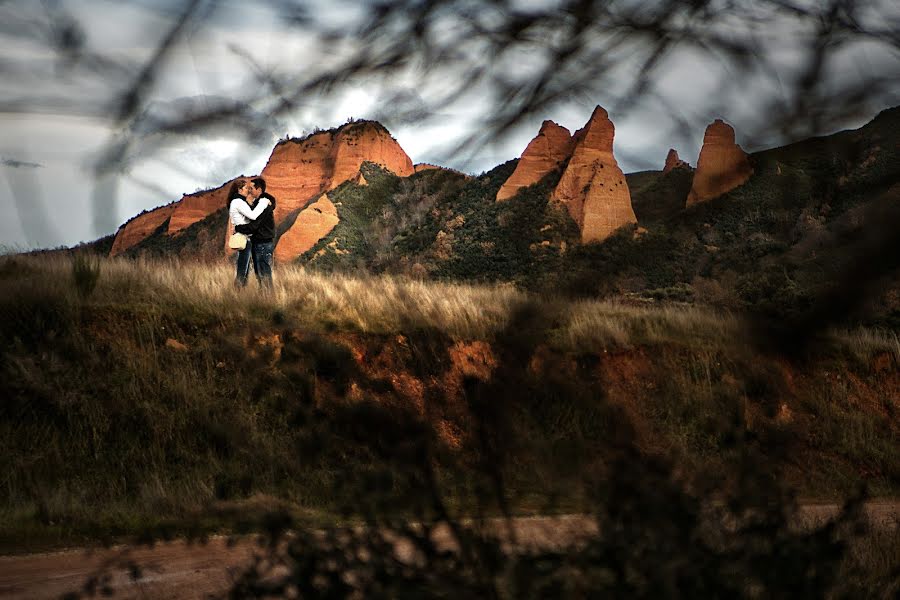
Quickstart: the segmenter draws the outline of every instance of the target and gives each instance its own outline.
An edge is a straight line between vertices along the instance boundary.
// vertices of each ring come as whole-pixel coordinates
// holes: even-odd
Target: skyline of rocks
[[[276,247],[276,259],[282,262],[296,259],[332,230],[339,220],[338,212],[325,194],[347,180],[363,186],[367,184],[360,170],[363,161],[375,163],[401,177],[407,177],[424,170],[445,168],[438,165],[413,162],[384,126],[374,121],[353,121],[335,129],[314,133],[301,139],[287,139],[277,143],[260,175],[267,180],[267,190],[277,198],[276,225],[281,227],[287,218],[295,221],[283,232]],[[631,202],[630,190],[613,152],[615,127],[606,110],[597,105],[586,125],[574,133],[550,120],[544,120],[538,133],[525,148],[513,172],[496,194],[496,201],[512,201],[520,190],[541,180],[544,176],[565,165],[559,182],[551,194],[551,199],[565,205],[580,230],[582,243],[602,241],[620,227],[637,222]],[[706,128],[691,191],[685,206],[716,197],[743,183],[752,172],[747,154],[736,144],[734,130],[720,118]],[[119,255],[166,226],[165,235],[173,236],[225,206],[227,191],[233,181],[254,175],[229,180],[217,188],[184,195],[180,200],[139,215],[119,227],[109,256]],[[674,149],[669,149],[663,173],[679,167],[695,171]],[[222,235],[223,249],[231,226]]]

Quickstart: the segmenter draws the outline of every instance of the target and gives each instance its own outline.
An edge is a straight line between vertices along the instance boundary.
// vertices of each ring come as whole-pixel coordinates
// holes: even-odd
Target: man
[[[249,234],[254,271],[261,286],[271,290],[273,281],[272,276],[272,267],[274,248],[275,229],[274,212],[276,201],[274,197],[266,192],[266,183],[263,178],[258,177],[248,181],[243,189],[249,204],[255,205],[259,198],[264,197],[269,200],[269,206],[254,220],[246,224],[235,226],[235,232]]]

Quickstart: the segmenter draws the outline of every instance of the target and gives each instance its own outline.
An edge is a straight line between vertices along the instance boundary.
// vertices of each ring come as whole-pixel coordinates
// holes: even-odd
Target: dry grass
[[[699,307],[674,305],[642,306],[627,305],[614,301],[578,301],[571,304],[569,311],[569,319],[557,338],[559,346],[566,349],[589,352],[619,347],[672,343],[704,348],[728,346],[741,333],[743,326],[742,321],[734,315]]]
[[[174,260],[101,259],[99,280],[87,299],[73,280],[73,261],[60,255],[0,257],[0,278],[3,294],[53,297],[72,307],[83,305],[138,308],[150,313],[202,317],[203,322],[282,322],[314,330],[333,329],[379,334],[419,329],[438,330],[454,339],[492,339],[507,327],[514,312],[528,304],[537,307],[537,313],[545,316],[548,344],[562,351],[594,352],[648,345],[673,344],[694,349],[734,348],[748,339],[745,321],[738,315],[699,306],[667,304],[636,305],[614,300],[567,300],[537,297],[505,284],[477,285],[422,281],[390,276],[325,274],[290,265],[277,265],[273,293],[264,292],[252,279],[244,290],[233,287],[233,265],[186,263]],[[900,364],[900,340],[895,332],[861,329],[832,331],[829,340],[864,363],[885,352]]]
[[[831,336],[837,345],[847,349],[861,364],[868,364],[875,356],[882,355],[892,356],[895,364],[900,364],[900,338],[895,331],[859,328],[850,330],[845,329],[833,331]]]
[[[99,282],[88,301],[94,305],[143,305],[190,314],[213,315],[225,322],[274,315],[291,323],[313,327],[334,327],[372,333],[387,333],[409,328],[437,328],[456,338],[485,338],[504,326],[512,306],[525,301],[525,295],[508,286],[472,286],[442,283],[430,283],[391,277],[365,276],[351,277],[326,275],[305,270],[301,267],[279,265],[276,270],[274,291],[268,294],[252,280],[245,289],[236,289],[233,284],[233,266],[226,264],[197,264],[163,261],[112,259],[102,261]],[[78,301],[72,289],[72,263],[64,258],[5,258],[0,270],[21,272],[14,281],[4,283],[5,294],[28,286],[36,292],[63,298],[72,304]]]

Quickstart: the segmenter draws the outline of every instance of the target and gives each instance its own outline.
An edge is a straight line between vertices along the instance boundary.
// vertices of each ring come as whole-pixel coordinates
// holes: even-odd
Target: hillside
[[[407,179],[390,178],[368,189],[347,184],[333,193],[343,223],[301,259],[302,263],[331,270],[360,269],[466,281],[511,281],[532,289],[550,288],[575,294],[624,295],[647,299],[673,299],[748,310],[776,318],[804,313],[850,265],[876,219],[865,219],[866,212],[896,201],[900,179],[897,133],[900,109],[891,109],[860,130],[845,132],[751,155],[754,174],[746,183],[721,197],[684,209],[692,173],[685,169],[628,175],[639,228],[625,228],[603,243],[579,244],[576,224],[549,197],[559,178],[560,170],[552,171],[537,184],[522,189],[515,198],[498,203],[492,199],[516,167],[515,160],[468,181],[438,172],[424,172]],[[895,327],[900,306],[892,283],[858,317]],[[367,249],[359,251],[358,240],[369,239]]]
[[[286,506],[307,523],[332,522],[342,514],[416,515],[429,510],[420,467],[437,468],[440,494],[462,514],[513,508],[516,512],[581,511],[597,500],[593,486],[615,471],[616,457],[627,450],[631,486],[684,485],[684,478],[697,476],[696,486],[716,472],[716,495],[740,490],[740,476],[762,477],[770,491],[783,484],[813,498],[835,498],[865,482],[876,495],[896,495],[900,472],[897,452],[900,348],[896,335],[862,329],[829,331],[803,360],[793,361],[748,343],[751,325],[738,315],[685,306],[638,307],[610,301],[564,301],[497,285],[472,286],[380,277],[330,277],[290,267],[281,268],[273,296],[232,288],[230,268],[188,262],[103,260],[94,280],[84,276],[88,265],[47,257],[5,257],[0,263],[0,329],[5,340],[0,411],[0,471],[0,539],[18,547],[138,533],[147,528],[205,531],[246,526],[254,506]],[[486,500],[498,486],[507,500]]]
[[[515,167],[513,160],[478,178],[468,179],[453,172],[429,170],[404,179],[370,168],[367,172],[368,187],[347,184],[333,194],[342,223],[303,257],[305,265],[330,270],[363,269],[375,272],[399,273],[420,277],[460,280],[527,282],[538,274],[561,268],[565,247],[578,241],[577,227],[563,208],[548,202],[548,194],[559,174],[551,174],[538,185],[527,188],[509,202],[486,202],[484,198],[493,198]]]
[[[900,130],[900,110],[892,108],[863,128],[751,155],[754,173],[747,183],[721,197],[674,214],[658,224],[646,224],[647,233],[636,237],[625,232],[605,244],[578,248],[572,258],[572,269],[582,271],[581,281],[594,280],[594,292],[652,294],[682,289],[685,298],[717,305],[746,308],[772,316],[784,316],[804,311],[853,265],[869,233],[877,233],[881,224],[875,215],[866,219],[867,212],[892,207],[900,193],[900,152],[897,141]],[[889,287],[875,303],[886,309],[880,314],[887,324],[897,318],[896,294]]]

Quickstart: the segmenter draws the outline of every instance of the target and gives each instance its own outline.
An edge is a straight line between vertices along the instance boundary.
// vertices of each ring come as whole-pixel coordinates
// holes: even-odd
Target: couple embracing
[[[246,287],[251,259],[257,279],[262,288],[272,289],[272,268],[275,234],[274,211],[276,202],[274,197],[266,192],[266,181],[258,176],[248,181],[236,180],[232,185],[229,192],[229,216],[235,232],[247,236],[245,246],[231,247],[238,249],[235,285],[239,287]]]

